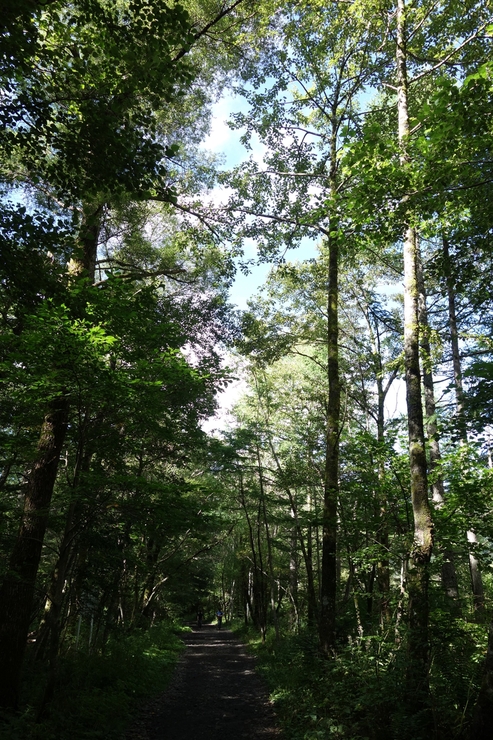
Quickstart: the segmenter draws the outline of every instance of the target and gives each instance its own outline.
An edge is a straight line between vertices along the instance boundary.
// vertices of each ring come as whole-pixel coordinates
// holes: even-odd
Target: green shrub
[[[46,709],[40,722],[35,720],[46,676],[43,668],[30,670],[25,683],[23,693],[23,709],[17,717],[6,717],[0,727],[0,740],[118,740],[131,719],[132,714],[144,699],[160,693],[168,684],[178,657],[183,647],[177,633],[181,629],[172,624],[160,623],[148,631],[137,631],[129,635],[117,635],[111,639],[103,655],[96,652],[89,654],[74,651],[60,659],[54,697]]]
[[[265,679],[287,740],[429,740],[459,740],[465,733],[477,692],[485,646],[484,628],[461,620],[452,621],[449,616],[435,611],[431,620],[432,663],[430,676],[431,700],[428,716],[409,716],[405,681],[407,656],[404,639],[400,647],[375,636],[354,643],[339,646],[337,658],[325,660],[318,655],[316,634],[307,632],[297,635],[286,635],[276,642],[273,632],[269,632],[263,644],[256,633],[243,628],[238,630],[258,658],[258,668]],[[428,720],[432,713],[434,731],[430,736]]]

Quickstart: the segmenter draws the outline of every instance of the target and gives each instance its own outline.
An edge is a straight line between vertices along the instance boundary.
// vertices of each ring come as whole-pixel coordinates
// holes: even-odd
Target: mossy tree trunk
[[[413,541],[407,579],[409,633],[408,694],[409,710],[413,715],[427,710],[429,701],[429,637],[428,633],[429,611],[429,564],[433,548],[433,528],[428,497],[427,466],[425,450],[419,351],[419,294],[418,283],[419,243],[412,212],[410,206],[405,211],[403,234],[404,272],[404,354],[412,503],[414,523]],[[397,23],[397,40],[396,61],[397,81],[398,137],[401,150],[400,164],[403,169],[410,165],[408,146],[410,132],[408,106],[407,48],[406,8],[405,0],[398,0],[396,17]]]

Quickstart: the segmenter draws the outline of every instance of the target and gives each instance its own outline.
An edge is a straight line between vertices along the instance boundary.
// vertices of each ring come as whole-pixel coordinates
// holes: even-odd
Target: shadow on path
[[[280,733],[276,726],[275,716],[264,687],[254,669],[254,659],[246,653],[244,646],[227,630],[206,625],[182,637],[187,647],[178,665],[170,686],[165,693],[143,710],[140,718],[124,736],[124,740],[235,740],[243,738],[266,740],[280,740]]]

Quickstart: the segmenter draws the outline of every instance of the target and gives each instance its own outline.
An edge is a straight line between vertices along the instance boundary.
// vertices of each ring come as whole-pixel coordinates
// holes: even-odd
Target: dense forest
[[[488,0],[235,0],[2,0],[0,49],[0,738],[118,738],[135,704],[167,680],[179,648],[178,630],[201,609],[211,619],[218,606],[256,653],[288,739],[490,740],[493,726],[493,219],[493,79],[491,6]],[[224,96],[241,102],[228,124],[240,133],[245,159],[232,169],[202,145],[211,129],[213,105]],[[267,281],[245,311],[236,310],[230,291],[237,270],[248,271],[247,248],[271,266]],[[226,425],[206,433],[225,389],[239,377],[243,388]],[[317,244],[316,258],[292,260],[309,242]]]

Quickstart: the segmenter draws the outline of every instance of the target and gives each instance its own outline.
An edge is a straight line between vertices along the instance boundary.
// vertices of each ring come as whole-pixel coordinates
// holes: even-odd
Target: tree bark
[[[36,579],[58,465],[67,427],[68,411],[68,401],[66,397],[60,396],[50,402],[42,427],[37,449],[37,455],[27,482],[23,514],[19,532],[11,556],[8,570],[0,590],[0,706],[12,709],[17,708],[21,670],[32,614]]]
[[[328,382],[329,386],[327,408],[326,435],[326,450],[324,484],[324,498],[322,520],[323,529],[319,637],[320,649],[323,654],[328,655],[335,651],[336,637],[337,547],[337,505],[339,489],[339,447],[340,425],[340,402],[341,394],[339,372],[339,359],[338,336],[339,332],[338,315],[338,249],[337,238],[330,237],[328,245],[329,266],[328,270],[327,333],[328,365]]]
[[[50,402],[42,425],[36,458],[28,478],[21,527],[11,555],[9,569],[0,590],[0,706],[13,709],[17,706],[20,677],[33,606],[35,583],[60,456],[67,429],[69,406],[68,398],[61,389],[58,396]],[[84,207],[78,246],[69,265],[69,270],[75,278],[88,278],[93,282],[103,204],[90,204]]]
[[[429,639],[428,632],[429,610],[428,596],[429,576],[429,564],[433,547],[433,528],[428,497],[427,470],[424,437],[423,413],[421,401],[421,382],[419,362],[418,271],[419,248],[417,232],[412,223],[412,214],[409,206],[406,210],[403,237],[404,267],[404,354],[411,482],[411,496],[414,519],[414,535],[407,581],[409,620],[408,698],[410,711],[414,714],[428,710],[429,686],[428,680],[429,658]],[[410,161],[407,144],[409,136],[408,91],[406,35],[406,13],[405,0],[397,0],[397,45],[396,56],[397,76],[398,138],[401,149],[400,160],[402,168],[408,167]]]

